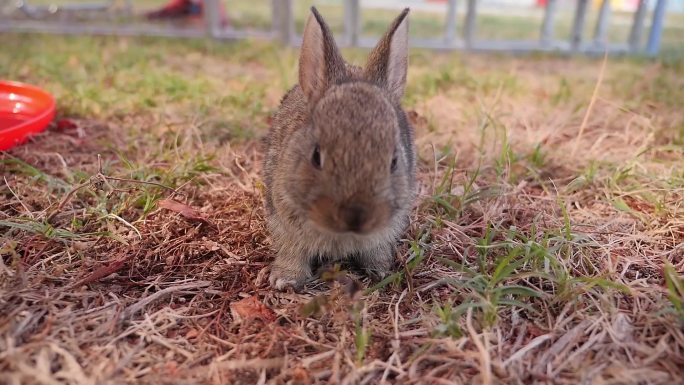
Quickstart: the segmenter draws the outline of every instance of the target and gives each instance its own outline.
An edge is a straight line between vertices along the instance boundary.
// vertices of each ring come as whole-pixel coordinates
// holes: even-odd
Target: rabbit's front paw
[[[297,280],[280,277],[276,274],[272,273],[269,278],[269,281],[272,288],[276,290],[284,290],[288,287],[292,287],[296,289],[300,285]]]
[[[392,273],[395,262],[395,246],[389,243],[374,250],[359,254],[356,259],[357,266],[361,268],[372,281],[378,282],[385,278]]]
[[[282,291],[291,286],[296,291],[300,290],[310,278],[310,274],[307,274],[306,271],[301,271],[297,269],[287,269],[273,265],[269,278],[270,285],[273,289]]]
[[[368,276],[373,282],[379,282],[381,281],[392,273],[392,271],[388,269],[386,270],[369,269],[365,269],[365,272]]]

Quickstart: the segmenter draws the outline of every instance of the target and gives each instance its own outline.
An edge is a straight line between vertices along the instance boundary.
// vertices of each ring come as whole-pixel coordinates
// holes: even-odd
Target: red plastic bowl
[[[45,130],[54,117],[56,104],[52,95],[34,86],[18,82],[0,80],[0,151],[7,150],[16,145],[24,142],[29,136]]]

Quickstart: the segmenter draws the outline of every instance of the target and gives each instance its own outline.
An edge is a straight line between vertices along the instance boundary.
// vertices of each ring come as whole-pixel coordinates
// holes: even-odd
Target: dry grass
[[[313,384],[317,383],[522,384],[672,384],[684,382],[684,205],[682,64],[610,60],[590,114],[585,114],[597,81],[601,61],[487,57],[463,59],[418,52],[413,59],[407,101],[419,139],[421,195],[399,254],[399,272],[377,286],[351,272],[337,272],[329,282],[315,282],[302,294],[274,292],[268,288],[269,241],[265,232],[258,174],[262,154],[258,142],[281,91],[294,75],[294,53],[257,45],[237,59],[215,47],[170,44],[155,49],[187,53],[165,61],[143,52],[157,42],[116,39],[96,40],[117,64],[100,74],[98,58],[85,57],[64,75],[47,74],[44,60],[62,60],[58,49],[10,67],[9,75],[36,82],[45,80],[61,96],[61,111],[79,128],[54,128],[26,144],[0,156],[0,241],[0,384]],[[181,88],[180,95],[141,91],[129,100],[115,90],[136,79],[134,70],[118,68],[130,48],[144,60],[159,60],[139,71],[151,88],[171,82]],[[98,94],[83,92],[88,77],[108,80],[114,89]],[[197,209],[164,210],[157,202],[168,197]],[[207,65],[210,81],[195,72],[199,65]],[[82,94],[68,95],[74,81]],[[121,84],[116,75],[128,74]],[[244,62],[256,65],[247,72]]]

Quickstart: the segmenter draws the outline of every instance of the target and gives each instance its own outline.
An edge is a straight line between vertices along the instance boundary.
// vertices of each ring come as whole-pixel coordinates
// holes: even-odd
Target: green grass
[[[667,264],[664,269],[665,280],[668,292],[668,298],[672,305],[672,307],[678,318],[679,322],[684,324],[684,279],[675,269],[671,264]]]

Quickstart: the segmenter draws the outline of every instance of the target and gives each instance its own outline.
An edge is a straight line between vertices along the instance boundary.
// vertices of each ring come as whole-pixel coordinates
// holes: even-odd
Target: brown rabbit
[[[405,86],[408,61],[408,8],[401,13],[372,52],[365,68],[349,65],[342,58],[330,30],[317,10],[313,8],[304,30],[299,67],[299,83],[285,95],[274,117],[267,141],[268,148],[264,167],[265,197],[268,225],[277,254],[271,268],[270,283],[273,288],[281,290],[289,286],[299,290],[313,276],[311,264],[350,259],[376,278],[385,276],[393,267],[396,242],[406,228],[415,193],[415,156],[412,130],[400,105]]]

